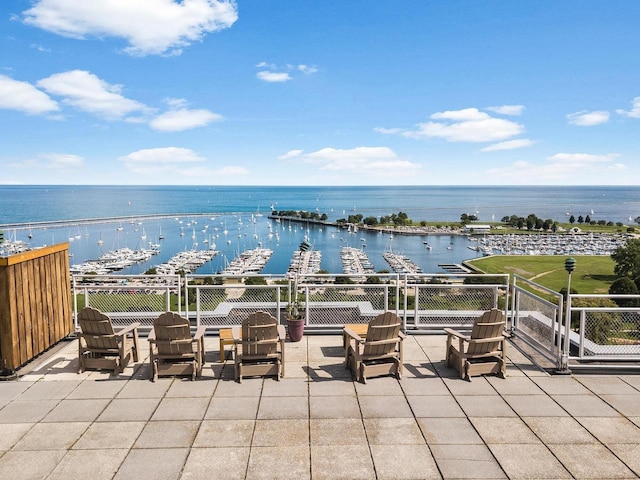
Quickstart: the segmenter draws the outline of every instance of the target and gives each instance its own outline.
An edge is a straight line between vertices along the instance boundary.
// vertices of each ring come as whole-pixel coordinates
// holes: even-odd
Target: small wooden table
[[[228,345],[234,345],[235,342],[233,337],[231,328],[225,329],[219,329],[219,341],[220,359],[220,363],[224,363],[226,358],[225,355],[225,351],[224,347]]]
[[[358,335],[364,338],[366,336],[368,328],[368,324],[345,324],[343,328],[348,328]],[[348,345],[348,336],[343,332],[343,347],[346,349]]]

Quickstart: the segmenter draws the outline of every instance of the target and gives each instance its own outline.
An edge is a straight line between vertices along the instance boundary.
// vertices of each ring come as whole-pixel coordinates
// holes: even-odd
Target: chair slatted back
[[[173,312],[165,312],[155,319],[154,326],[156,345],[158,351],[158,355],[181,355],[193,353],[193,348],[190,324],[188,320]]]
[[[266,358],[270,357],[277,356],[277,346],[278,340],[277,319],[265,312],[260,311],[252,314],[243,320],[242,325],[242,352],[243,356],[262,356]]]
[[[370,357],[383,356],[391,354],[395,351],[398,341],[401,323],[400,318],[395,314],[391,312],[385,312],[372,319],[369,323],[363,350],[363,357]]]
[[[95,308],[89,307],[84,307],[78,314],[78,323],[81,329],[85,341],[89,350],[103,351],[112,350],[118,350],[119,346],[110,318]]]
[[[471,339],[501,338],[506,324],[505,313],[497,309],[493,309],[486,312],[476,319],[471,334]],[[470,343],[467,352],[468,355],[475,355],[489,353],[495,351],[499,348],[500,342],[498,340],[494,342],[480,343]]]

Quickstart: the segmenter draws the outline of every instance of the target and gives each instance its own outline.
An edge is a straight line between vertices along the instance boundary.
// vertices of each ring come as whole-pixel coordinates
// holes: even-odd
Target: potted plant
[[[305,313],[303,308],[298,299],[298,293],[297,276],[294,285],[293,294],[293,298],[289,303],[287,307],[287,315],[286,313],[288,328],[288,334],[292,342],[300,342],[304,333],[305,317]]]

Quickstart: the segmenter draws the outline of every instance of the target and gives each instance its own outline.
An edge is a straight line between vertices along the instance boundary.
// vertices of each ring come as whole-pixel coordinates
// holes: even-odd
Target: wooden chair
[[[471,335],[467,336],[455,330],[444,328],[447,335],[446,363],[447,367],[453,366],[460,374],[461,378],[469,380],[472,375],[497,374],[503,379],[506,375],[506,338],[504,331],[506,321],[504,313],[497,309],[493,309],[478,317],[474,323]],[[458,338],[458,346],[453,345],[453,338]]]
[[[82,373],[86,369],[99,369],[112,370],[114,375],[120,374],[131,360],[138,362],[139,345],[137,329],[140,324],[136,322],[116,332],[109,317],[93,307],[85,307],[78,314],[77,320],[81,331],[77,333],[79,348],[79,362],[78,373]]]
[[[260,375],[275,375],[277,380],[284,376],[285,352],[284,345],[286,336],[286,332],[283,325],[278,325],[277,319],[265,312],[260,311],[252,314],[243,320],[241,328],[233,328],[235,369],[235,379],[241,383],[243,376]]]
[[[395,314],[391,312],[386,312],[377,316],[369,322],[365,339],[346,325],[344,335],[348,341],[345,353],[345,368],[350,368],[359,381],[366,383],[367,377],[380,375],[393,374],[400,380],[403,370],[403,342],[405,335],[400,331],[401,319]]]
[[[150,346],[150,361],[152,372],[152,380],[156,381],[159,375],[190,375],[192,380],[201,375],[205,359],[204,338],[206,327],[200,325],[192,338],[191,333],[191,328],[188,320],[173,312],[165,312],[154,321],[154,327],[148,338]]]

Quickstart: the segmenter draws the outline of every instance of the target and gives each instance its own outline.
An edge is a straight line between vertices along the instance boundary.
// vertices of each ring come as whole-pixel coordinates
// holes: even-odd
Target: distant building
[[[467,224],[464,228],[464,232],[466,233],[479,234],[483,234],[490,233],[491,227],[490,225],[472,224]]]

